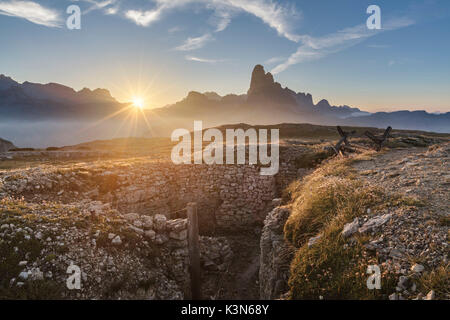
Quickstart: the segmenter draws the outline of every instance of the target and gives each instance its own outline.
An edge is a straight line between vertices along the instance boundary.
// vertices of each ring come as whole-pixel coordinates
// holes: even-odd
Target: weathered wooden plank
[[[202,295],[201,294],[201,278],[200,259],[199,236],[198,220],[197,209],[197,203],[190,203],[187,205],[188,227],[188,236],[189,254],[190,266],[191,294],[191,300],[200,300]]]

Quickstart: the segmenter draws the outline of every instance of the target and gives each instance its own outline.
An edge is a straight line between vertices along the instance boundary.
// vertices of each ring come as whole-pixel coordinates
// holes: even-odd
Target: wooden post
[[[378,137],[368,131],[365,132],[365,135],[371,139],[376,145],[375,151],[379,151],[382,149],[383,143],[387,140],[389,136],[391,131],[392,131],[392,127],[389,126],[385,131],[382,137]]]
[[[187,205],[188,227],[188,244],[189,248],[190,268],[191,292],[192,293],[191,298],[193,300],[201,300],[201,286],[200,263],[199,233],[198,225],[197,204],[195,203],[190,203]]]

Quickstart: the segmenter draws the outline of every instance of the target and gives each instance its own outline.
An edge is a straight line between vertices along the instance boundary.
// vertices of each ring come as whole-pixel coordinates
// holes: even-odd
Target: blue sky
[[[178,101],[190,91],[215,91],[220,94],[245,93],[249,85],[251,71],[255,64],[263,64],[268,71],[273,71],[278,82],[296,91],[312,93],[315,101],[325,98],[335,105],[346,104],[369,111],[409,109],[448,112],[450,108],[450,1],[446,0],[370,0],[321,0],[317,1],[235,0],[56,0],[31,1],[0,0],[0,72],[20,81],[57,82],[79,89],[105,87],[120,101],[130,101],[133,97],[143,96],[148,107],[155,107]],[[72,4],[79,5],[82,10],[81,30],[68,30],[65,25],[67,17],[66,8]],[[369,30],[365,27],[368,16],[366,9],[371,3],[381,7],[382,31]]]

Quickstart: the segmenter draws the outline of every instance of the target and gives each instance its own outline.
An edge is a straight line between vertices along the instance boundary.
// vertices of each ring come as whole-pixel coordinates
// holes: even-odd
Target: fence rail
[[[358,145],[352,145],[348,139],[354,135],[355,135],[356,131],[354,130],[350,132],[346,132],[339,126],[337,126],[337,130],[341,138],[336,145],[332,145],[330,148],[335,154],[339,155],[343,155],[345,151],[355,151],[350,147]],[[378,136],[368,131],[363,134],[368,137],[374,144],[374,149],[379,152],[390,136],[391,130],[392,132],[392,127],[389,126],[385,131],[382,136]],[[360,147],[362,146],[357,146]]]

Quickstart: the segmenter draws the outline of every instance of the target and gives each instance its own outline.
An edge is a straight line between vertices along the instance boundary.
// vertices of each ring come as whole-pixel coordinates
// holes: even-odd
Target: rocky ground
[[[44,201],[37,203],[32,203],[6,196],[0,202],[0,299],[182,299],[189,295],[188,270],[187,219],[168,220],[164,215],[147,216],[134,213],[122,214],[99,201],[88,201],[66,204]],[[233,255],[231,248],[225,238],[200,237],[201,263],[206,277],[217,278],[217,273],[226,269]],[[70,269],[73,264],[81,271],[81,288],[69,289],[66,283],[75,269]]]
[[[133,177],[147,177],[149,181],[160,183],[165,176],[146,176],[147,159],[126,159],[52,165],[41,165],[20,169],[0,170],[0,299],[181,299],[189,297],[188,270],[187,225],[186,218],[170,220],[167,216],[119,209],[112,205],[116,200],[109,187],[122,184],[129,198],[137,197],[140,191],[132,188],[137,182]],[[448,188],[450,184],[449,168],[450,144],[442,143],[428,148],[412,138],[406,138],[379,153],[369,152],[364,161],[352,161],[351,166],[352,174],[367,188],[379,188],[390,196],[390,204],[373,210],[369,208],[356,218],[342,226],[341,234],[350,248],[357,239],[364,237],[365,250],[379,262],[382,273],[394,275],[396,284],[387,297],[394,299],[449,299],[448,245],[450,212]],[[284,226],[292,208],[276,198],[270,208],[278,207],[267,215],[263,229],[253,226],[245,231],[218,233],[211,237],[201,237],[201,262],[204,274],[203,293],[206,299],[276,299],[289,289],[287,282],[295,249],[285,242]],[[70,290],[66,287],[72,265],[81,269],[81,290]],[[313,167],[292,161],[298,166],[297,177],[314,174]],[[312,247],[321,242],[321,234],[311,234],[305,246]],[[293,179],[290,175],[280,179]]]
[[[332,298],[414,300],[450,299],[449,241],[450,231],[450,174],[450,143],[441,143],[430,147],[386,148],[379,152],[368,151],[343,158],[331,160],[292,185],[294,197],[292,201],[275,209],[267,216],[261,240],[261,264],[260,277],[262,297],[275,298],[282,296],[289,298],[307,297],[313,299]],[[380,290],[370,290],[366,285],[368,265],[377,266],[381,275]]]
[[[442,268],[445,272],[449,272],[449,256],[450,196],[449,192],[450,180],[450,143],[431,147],[427,149],[423,148],[390,151],[374,157],[372,161],[363,161],[355,164],[354,168],[367,179],[368,183],[382,188],[387,194],[401,194],[415,202],[410,205],[401,206],[394,210],[388,209],[384,212],[377,212],[375,217],[371,213],[356,220],[348,226],[344,236],[349,237],[353,233],[366,233],[372,237],[366,247],[376,252],[383,262],[383,268],[393,269],[399,276],[396,292],[391,293],[390,299],[420,299],[426,297],[430,298],[434,296],[433,287],[427,292],[417,292],[417,285],[415,281],[421,274]],[[446,283],[437,284],[446,288],[447,293],[440,298],[450,299],[450,278],[447,273]]]

